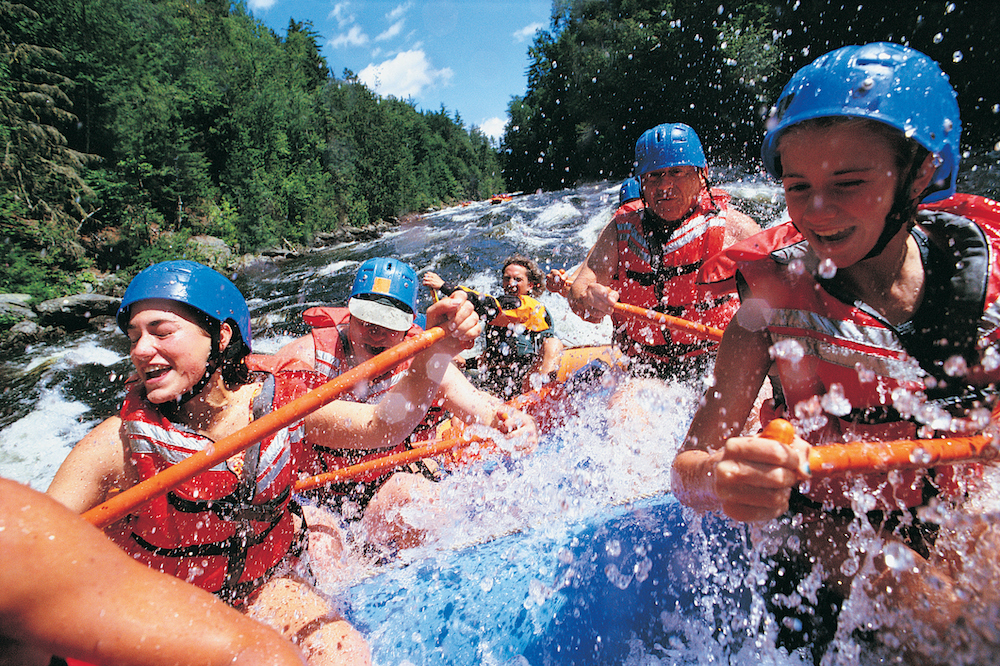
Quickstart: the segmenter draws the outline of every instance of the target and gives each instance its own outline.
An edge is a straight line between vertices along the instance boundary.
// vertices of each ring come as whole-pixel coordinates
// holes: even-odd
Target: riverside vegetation
[[[684,120],[705,136],[711,162],[755,165],[768,102],[777,96],[776,83],[817,54],[844,44],[880,40],[903,41],[934,57],[951,77],[963,109],[963,138],[977,156],[995,150],[998,92],[990,77],[1000,19],[973,0],[896,2],[891,7],[845,6],[837,1],[554,0],[550,28],[539,32],[528,52],[528,89],[509,103],[510,122],[499,147],[448,110],[418,111],[411,101],[376,96],[347,69],[338,77],[319,50],[320,37],[309,23],[292,19],[281,37],[253,17],[242,2],[211,0],[0,0],[0,291],[24,295],[0,300],[0,330],[13,326],[44,301],[82,292],[114,297],[138,270],[156,261],[184,257],[235,270],[248,255],[273,254],[378,232],[414,213],[503,191],[553,189],[629,175],[633,140],[644,129],[667,120]]]

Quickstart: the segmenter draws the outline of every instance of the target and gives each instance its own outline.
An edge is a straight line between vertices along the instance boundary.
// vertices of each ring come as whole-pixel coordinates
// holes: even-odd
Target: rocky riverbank
[[[57,338],[69,332],[114,325],[114,318],[127,285],[115,273],[97,277],[91,291],[33,303],[33,298],[27,294],[0,294],[0,353],[22,352],[33,343]],[[374,239],[395,227],[397,223],[383,221],[366,228],[343,227],[335,232],[318,234],[310,247],[297,247],[289,243],[282,246],[264,250],[257,254],[237,254],[219,238],[207,236],[195,236],[188,240],[188,256],[225,273],[235,273],[253,264],[278,261],[352,242]]]

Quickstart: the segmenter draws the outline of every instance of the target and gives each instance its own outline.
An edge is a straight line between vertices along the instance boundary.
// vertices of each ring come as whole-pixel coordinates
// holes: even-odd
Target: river
[[[678,385],[665,392],[638,396],[649,418],[610,418],[600,390],[580,397],[580,414],[544,440],[532,458],[460,473],[442,481],[442,494],[460,520],[448,524],[428,546],[403,553],[388,566],[369,562],[358,552],[349,564],[361,582],[327,584],[327,591],[353,608],[349,615],[370,635],[377,664],[493,663],[497,664],[590,663],[801,663],[801,656],[788,656],[751,637],[760,621],[760,599],[745,597],[720,625],[719,612],[741,588],[746,565],[727,567],[721,546],[695,542],[696,559],[685,564],[690,590],[701,590],[708,602],[689,599],[686,603],[710,620],[690,625],[691,613],[655,607],[642,625],[584,640],[553,629],[553,622],[574,627],[597,603],[578,601],[598,586],[629,592],[649,581],[670,582],[655,576],[659,560],[653,551],[673,530],[693,534],[700,522],[662,500],[669,492],[669,467],[702,388]],[[250,302],[255,351],[268,353],[306,331],[299,317],[308,306],[345,303],[357,264],[373,256],[395,256],[408,262],[419,274],[432,269],[447,279],[487,293],[500,292],[499,269],[505,257],[516,251],[537,259],[543,270],[577,266],[617,206],[618,183],[597,183],[557,192],[520,195],[505,203],[479,202],[426,214],[375,240],[317,250],[293,259],[255,264],[233,277]],[[0,474],[44,490],[75,442],[118,407],[130,367],[124,335],[111,329],[69,335],[57,344],[41,343],[0,365]],[[735,205],[768,226],[780,218],[784,207],[780,187],[734,168],[715,178],[733,196]],[[589,325],[572,314],[563,298],[547,293],[540,299],[554,314],[557,333],[568,346],[604,343],[610,338],[610,324]],[[966,173],[964,191],[998,196],[995,152]],[[738,550],[744,537],[719,528]],[[594,648],[614,634],[621,644]],[[423,309],[431,303],[427,291],[420,296]]]

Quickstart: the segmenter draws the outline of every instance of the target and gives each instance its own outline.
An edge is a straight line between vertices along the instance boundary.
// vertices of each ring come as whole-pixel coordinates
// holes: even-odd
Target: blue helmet
[[[619,202],[619,205],[640,198],[641,194],[640,189],[640,184],[637,178],[631,177],[621,183]]]
[[[695,131],[687,125],[682,123],[673,124],[662,124],[646,131],[640,136],[635,145],[635,168],[634,172],[636,176],[676,166],[693,166],[706,169],[707,164],[701,143]]]
[[[351,315],[367,322],[397,331],[407,331],[413,323],[416,312],[419,285],[415,271],[407,264],[397,259],[384,257],[370,259],[362,263],[358,270],[354,281],[348,306]]]
[[[196,262],[185,260],[160,262],[145,269],[135,276],[127,288],[116,316],[117,322],[122,331],[127,331],[133,304],[150,299],[164,299],[183,303],[219,322],[233,320],[237,326],[248,351],[251,347],[250,315],[244,296],[230,280],[216,271]]]
[[[944,199],[954,193],[959,164],[961,123],[956,96],[947,76],[933,60],[918,51],[902,45],[881,42],[840,48],[824,55],[798,71],[784,88],[772,113],[762,148],[762,156],[767,172],[777,179],[782,175],[778,145],[781,134],[790,127],[807,120],[824,117],[845,116],[870,119],[889,125],[915,141],[936,156],[938,164],[929,192],[922,199],[926,202]]]

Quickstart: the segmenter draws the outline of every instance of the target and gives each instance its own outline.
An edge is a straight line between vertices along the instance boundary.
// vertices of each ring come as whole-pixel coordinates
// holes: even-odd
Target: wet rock
[[[187,244],[200,261],[213,268],[226,267],[233,259],[234,255],[233,251],[223,239],[207,235],[196,235],[188,239]]]
[[[104,323],[105,318],[114,316],[121,302],[120,298],[91,293],[85,293],[44,301],[35,307],[42,324],[49,326],[58,326],[69,331],[77,330]]]
[[[26,294],[0,294],[0,319],[7,319],[12,320],[33,319],[37,317],[36,313],[31,309],[30,304],[31,296]]]

